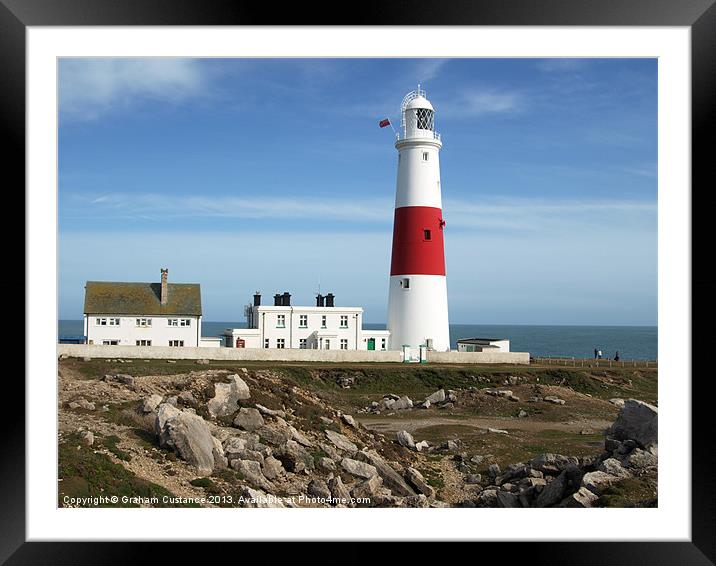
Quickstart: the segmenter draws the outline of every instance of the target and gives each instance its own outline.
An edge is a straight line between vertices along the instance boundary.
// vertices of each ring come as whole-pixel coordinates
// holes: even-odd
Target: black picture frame
[[[692,135],[692,303],[700,307],[692,310],[692,375],[683,376],[682,386],[692,385],[692,477],[683,476],[684,485],[691,484],[692,502],[691,542],[643,542],[485,543],[510,562],[592,564],[713,564],[716,560],[716,484],[713,473],[716,461],[710,440],[712,415],[708,393],[710,373],[705,366],[703,352],[707,351],[714,333],[707,326],[713,312],[714,283],[700,258],[708,258],[709,235],[704,228],[709,210],[706,201],[708,177],[713,169],[711,151],[716,95],[716,0],[547,0],[457,1],[365,2],[351,9],[343,4],[297,3],[274,5],[225,0],[123,0],[0,0],[0,97],[0,121],[5,142],[6,174],[11,174],[7,187],[25,186],[25,39],[27,26],[204,25],[443,25],[662,26],[683,26],[691,28]],[[5,397],[15,400],[18,410],[13,418],[6,418],[0,440],[2,475],[0,486],[0,562],[10,565],[31,564],[94,564],[145,563],[162,559],[185,561],[191,555],[176,543],[111,543],[25,542],[25,441],[24,384],[21,380],[5,378]],[[353,543],[336,549],[334,543],[321,545],[320,554],[354,564],[379,556],[369,543]],[[411,548],[409,560],[431,558],[434,552],[445,561],[445,545],[435,544]],[[296,553],[274,543],[261,546],[261,554],[279,562],[285,552]],[[216,560],[215,552],[230,543],[214,544],[205,559]],[[243,544],[242,557],[258,546]],[[559,537],[559,525],[555,525],[555,536]],[[450,549],[451,554],[464,548]]]

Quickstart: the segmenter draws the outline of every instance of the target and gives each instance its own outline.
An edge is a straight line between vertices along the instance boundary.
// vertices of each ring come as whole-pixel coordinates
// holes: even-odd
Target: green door
[[[375,350],[375,339],[373,338],[369,338],[367,344],[367,349],[370,350]]]

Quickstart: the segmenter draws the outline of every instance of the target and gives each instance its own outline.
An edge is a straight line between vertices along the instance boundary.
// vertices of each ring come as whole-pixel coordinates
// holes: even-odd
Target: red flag
[[[379,122],[379,126],[382,128],[390,125],[390,120],[388,119],[384,119]]]

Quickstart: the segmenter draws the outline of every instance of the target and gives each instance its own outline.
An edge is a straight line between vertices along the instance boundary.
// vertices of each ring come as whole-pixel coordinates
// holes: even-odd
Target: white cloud
[[[507,114],[522,111],[526,106],[526,100],[523,94],[516,91],[503,90],[492,87],[478,87],[458,93],[453,99],[440,103],[439,113],[441,118],[461,118],[478,117],[490,114]]]
[[[552,58],[548,59],[541,59],[534,65],[538,70],[549,73],[554,72],[571,72],[581,70],[587,65],[588,61],[587,59],[573,58]]]
[[[141,99],[175,102],[199,95],[205,91],[207,79],[197,59],[159,58],[130,59],[118,58],[102,58],[100,59],[63,59],[59,67],[59,89],[60,111],[64,117],[74,119],[94,119],[113,109],[124,108]]]

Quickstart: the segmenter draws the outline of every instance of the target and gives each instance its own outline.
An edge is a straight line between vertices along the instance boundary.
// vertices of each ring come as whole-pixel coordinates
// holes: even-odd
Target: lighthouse
[[[419,84],[417,89],[407,94],[401,103],[401,123],[395,146],[398,151],[398,165],[388,306],[388,324],[390,350],[398,350],[408,347],[415,350],[422,346],[438,351],[450,350],[445,260],[444,255],[444,233],[445,223],[442,212],[439,155],[442,145],[440,135],[435,132],[434,109]]]

